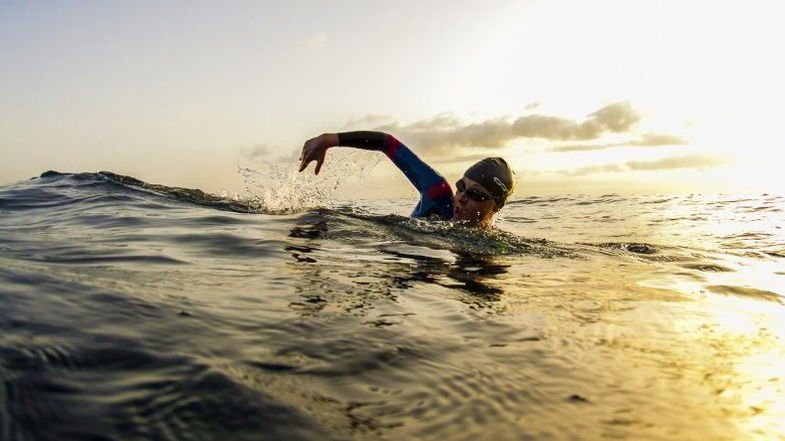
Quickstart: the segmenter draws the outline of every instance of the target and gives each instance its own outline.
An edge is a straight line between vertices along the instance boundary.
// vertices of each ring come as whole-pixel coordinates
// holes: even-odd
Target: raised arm
[[[421,200],[413,215],[418,216],[426,216],[434,212],[449,218],[452,214],[452,191],[443,177],[424,162],[406,146],[391,135],[379,132],[367,131],[358,131],[333,134],[324,134],[310,140],[305,143],[301,157],[300,171],[304,170],[312,161],[317,161],[315,173],[318,174],[325,159],[327,149],[336,146],[343,146],[384,152],[417,189],[421,195]]]

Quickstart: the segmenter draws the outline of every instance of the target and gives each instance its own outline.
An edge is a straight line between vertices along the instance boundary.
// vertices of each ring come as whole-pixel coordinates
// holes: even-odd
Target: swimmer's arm
[[[434,191],[434,185],[440,189],[444,186],[445,191],[449,191],[449,187],[443,177],[424,162],[406,146],[392,136],[381,132],[364,131],[333,134],[324,134],[310,140],[305,143],[301,157],[300,171],[302,171],[313,161],[317,161],[315,173],[318,174],[325,159],[327,149],[336,146],[343,146],[384,152],[405,175],[421,194]]]

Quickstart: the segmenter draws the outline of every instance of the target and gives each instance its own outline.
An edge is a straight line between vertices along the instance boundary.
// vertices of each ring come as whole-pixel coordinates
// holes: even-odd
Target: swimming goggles
[[[482,202],[487,200],[492,199],[491,195],[481,192],[473,188],[467,189],[463,179],[460,179],[455,183],[457,191],[457,193],[465,192],[466,196],[471,200],[477,202]]]

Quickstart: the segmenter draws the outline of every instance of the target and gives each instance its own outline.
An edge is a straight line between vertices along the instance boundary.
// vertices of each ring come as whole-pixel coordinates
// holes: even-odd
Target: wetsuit
[[[434,214],[444,219],[451,219],[453,215],[453,193],[445,178],[420,159],[417,155],[393,136],[379,132],[365,131],[338,133],[339,145],[384,152],[405,175],[420,193],[420,200],[412,213],[412,217],[428,217]]]

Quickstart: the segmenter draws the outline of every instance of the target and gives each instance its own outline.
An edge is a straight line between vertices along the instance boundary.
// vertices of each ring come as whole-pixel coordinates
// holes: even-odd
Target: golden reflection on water
[[[703,304],[713,316],[719,328],[716,333],[726,342],[723,346],[724,356],[733,366],[733,377],[729,382],[728,387],[719,394],[725,401],[735,407],[734,415],[739,426],[753,438],[768,439],[785,439],[785,344],[785,307],[778,303],[760,300],[751,300],[717,296],[708,304]]]
[[[635,241],[625,226],[605,225],[606,231],[593,231],[598,240],[582,238],[555,245],[568,249],[567,256],[530,254],[480,259],[422,245],[379,242],[372,252],[359,256],[356,248],[323,249],[330,242],[311,247],[306,243],[286,248],[294,259],[286,269],[293,275],[295,296],[288,307],[303,318],[340,315],[341,310],[359,316],[363,325],[393,332],[379,344],[388,346],[400,336],[407,336],[401,347],[432,350],[434,340],[451,348],[414,369],[395,370],[351,381],[369,387],[361,394],[374,404],[353,412],[388,427],[394,440],[415,433],[434,440],[434,434],[446,439],[517,439],[512,434],[528,434],[534,439],[785,440],[785,315],[777,260],[756,249],[708,241],[705,237],[731,236],[742,227],[729,222],[706,222],[695,232],[682,229],[691,219],[692,208],[674,213],[653,212],[661,221],[626,215],[630,227],[652,251],[637,252],[622,245]],[[321,231],[320,225],[293,228],[290,236],[305,241]],[[511,435],[484,438],[490,428]],[[324,287],[315,296],[313,285]],[[356,399],[348,394],[342,400]]]
[[[647,288],[670,289],[681,293],[686,301],[676,305],[658,305],[671,311],[661,313],[672,321],[668,324],[679,331],[678,341],[660,341],[666,363],[674,363],[681,367],[680,375],[697,382],[706,389],[704,397],[686,395],[691,388],[685,388],[684,404],[699,404],[705,408],[697,413],[710,415],[723,420],[737,429],[730,439],[773,440],[785,439],[785,337],[785,307],[774,293],[732,285],[726,278],[729,290],[725,292],[700,289],[717,281],[715,277],[690,277],[684,274],[667,277],[661,273],[656,278],[639,280],[639,285]],[[642,332],[634,338],[640,344],[653,338],[640,322],[637,328]],[[706,436],[717,430],[706,428]],[[648,352],[658,350],[649,346]]]
[[[525,270],[525,276],[502,281],[505,300],[523,296],[513,309],[519,311],[541,310],[555,322],[547,339],[564,342],[554,351],[571,360],[581,360],[590,373],[592,385],[585,393],[596,409],[577,418],[598,420],[603,426],[594,436],[632,439],[670,439],[785,440],[785,307],[777,293],[754,288],[754,279],[739,280],[736,272],[717,272],[712,269],[716,262],[702,257],[661,253],[650,256],[620,256],[611,262],[604,255],[579,262],[533,261],[510,269],[513,274]],[[682,266],[685,260],[693,265],[687,268]],[[747,262],[750,271],[755,262]]]
[[[782,269],[783,234],[781,210],[776,207],[761,207],[761,201],[750,201],[740,205],[730,204],[726,197],[717,197],[713,204],[706,204],[700,213],[680,199],[657,214],[658,220],[644,214],[631,222],[632,228],[625,231],[639,231],[642,225],[646,225],[644,241],[677,248],[668,251],[680,255],[672,260],[686,270],[678,271],[664,263],[652,272],[652,268],[641,268],[637,284],[641,287],[658,290],[673,290],[689,302],[675,309],[683,309],[683,314],[670,314],[673,326],[685,333],[678,340],[693,342],[690,353],[679,354],[699,363],[706,385],[714,391],[715,399],[703,403],[708,413],[717,415],[736,426],[739,432],[730,439],[785,440],[785,289],[785,273]]]

